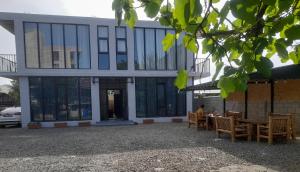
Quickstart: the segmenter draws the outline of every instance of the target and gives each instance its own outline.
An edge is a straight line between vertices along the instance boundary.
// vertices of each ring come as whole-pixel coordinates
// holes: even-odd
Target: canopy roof
[[[296,79],[300,79],[300,64],[296,64],[298,65],[291,65],[274,68],[272,70],[272,74],[270,78],[263,77],[260,73],[256,72],[249,75],[250,79],[250,82],[260,81],[279,80]],[[196,85],[190,86],[189,86],[185,89],[186,91],[201,90],[216,90],[218,89],[217,86],[218,81],[210,81],[212,82],[208,82]]]

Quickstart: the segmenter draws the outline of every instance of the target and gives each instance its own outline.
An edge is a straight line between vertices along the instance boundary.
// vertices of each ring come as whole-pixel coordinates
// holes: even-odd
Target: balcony
[[[195,71],[196,73],[200,73],[200,76],[198,77],[202,77],[201,78],[210,76],[210,59],[202,58],[196,58],[195,61]]]
[[[16,55],[14,54],[0,54],[0,72],[16,72]]]

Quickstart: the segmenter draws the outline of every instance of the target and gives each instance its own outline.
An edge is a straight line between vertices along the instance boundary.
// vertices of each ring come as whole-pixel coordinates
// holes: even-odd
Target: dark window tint
[[[98,65],[99,69],[104,70],[108,70],[110,68],[109,55],[109,41],[108,26],[98,26]]]
[[[117,43],[116,52],[116,56],[117,70],[127,70],[128,68],[127,51],[127,45],[126,28],[124,27],[116,27],[116,45]]]

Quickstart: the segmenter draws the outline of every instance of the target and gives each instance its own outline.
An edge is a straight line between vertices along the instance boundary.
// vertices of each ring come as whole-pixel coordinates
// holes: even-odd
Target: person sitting
[[[200,128],[200,126],[204,127],[202,128],[207,127],[206,122],[206,117],[204,115],[204,105],[201,105],[200,108],[197,109],[195,113],[193,113],[189,112],[189,117],[188,115],[189,121],[189,128],[191,124],[194,124],[198,127],[196,128]]]

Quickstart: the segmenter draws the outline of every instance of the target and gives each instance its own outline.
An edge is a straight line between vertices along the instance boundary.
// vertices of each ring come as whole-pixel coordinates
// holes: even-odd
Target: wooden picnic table
[[[246,123],[250,124],[251,129],[250,129],[252,133],[252,139],[256,139],[257,135],[257,125],[264,125],[268,124],[268,122],[263,120],[251,119],[238,119],[236,120],[240,123]]]

